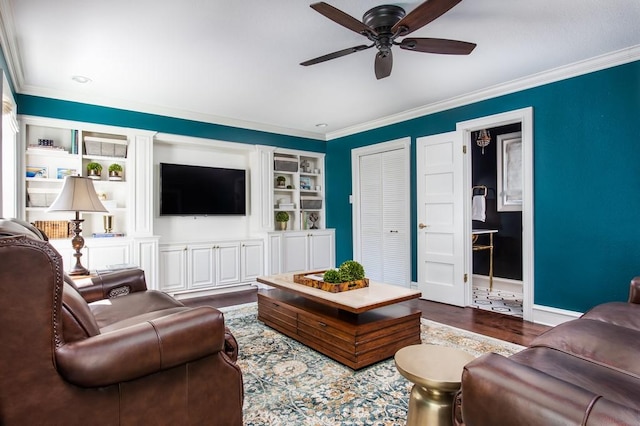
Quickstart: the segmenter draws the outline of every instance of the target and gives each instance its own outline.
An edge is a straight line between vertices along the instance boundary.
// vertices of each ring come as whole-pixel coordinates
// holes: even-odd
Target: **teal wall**
[[[327,142],[118,109],[25,95],[17,95],[18,113],[23,114],[135,128],[182,135],[321,152],[326,152],[327,186],[327,225],[337,229],[337,264],[352,257],[352,232],[351,209],[348,198],[351,193],[351,149],[408,136],[412,137],[412,164],[415,164],[415,138],[454,130],[458,122],[531,106],[534,110],[535,295],[533,303],[581,312],[598,303],[626,299],[629,279],[640,272],[640,227],[638,223],[640,208],[640,127],[635,123],[640,115],[640,61],[609,69],[429,115]],[[412,240],[412,279],[416,280],[416,236]],[[415,175],[412,171],[412,226],[415,230]],[[6,66],[3,57],[0,66]]]
[[[327,143],[327,225],[336,229],[338,264],[352,257],[352,216],[348,197],[351,192],[351,149],[408,136],[412,138],[412,164],[415,164],[415,139],[420,137],[454,130],[458,122],[527,107],[534,107],[534,174],[535,304],[583,312],[595,304],[613,300],[627,300],[629,279],[640,274],[640,153],[640,61],[433,114],[377,129],[333,140]],[[412,199],[412,229],[416,229],[415,173],[412,169],[411,189]],[[417,278],[415,234],[412,240],[412,280]]]
[[[318,152],[324,152],[326,145],[324,141],[227,126],[169,117],[68,101],[25,95],[17,95],[18,114],[46,117],[132,128],[195,137],[242,143],[272,146]]]

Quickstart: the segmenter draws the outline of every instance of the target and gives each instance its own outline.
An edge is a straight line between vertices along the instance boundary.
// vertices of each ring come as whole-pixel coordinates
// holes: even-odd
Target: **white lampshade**
[[[47,212],[60,211],[87,212],[108,212],[97,196],[92,180],[88,178],[79,176],[66,176],[62,190],[48,209]]]

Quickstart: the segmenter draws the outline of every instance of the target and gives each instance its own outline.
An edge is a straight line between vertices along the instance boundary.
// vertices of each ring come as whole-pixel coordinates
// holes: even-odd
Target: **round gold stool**
[[[455,394],[460,387],[460,383],[463,367],[474,358],[474,356],[458,349],[434,345],[419,344],[405,347],[399,350],[395,355],[395,364],[400,374],[406,378],[414,384],[410,396],[407,426],[428,425],[451,425],[453,400]]]

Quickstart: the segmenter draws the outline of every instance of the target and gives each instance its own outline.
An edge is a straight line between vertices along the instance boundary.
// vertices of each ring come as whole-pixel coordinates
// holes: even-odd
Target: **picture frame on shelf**
[[[77,169],[73,168],[57,168],[57,176],[56,174],[57,179],[63,179],[67,176],[71,176],[78,175]]]
[[[27,165],[26,168],[26,177],[29,178],[44,178],[42,179],[48,178],[48,168],[43,166],[37,166]]]
[[[310,185],[312,184],[311,179],[310,177],[302,176],[300,178],[300,189],[305,190],[311,190],[312,186]]]

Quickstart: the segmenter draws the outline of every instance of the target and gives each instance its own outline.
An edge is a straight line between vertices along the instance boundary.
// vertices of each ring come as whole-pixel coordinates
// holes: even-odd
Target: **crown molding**
[[[632,62],[640,59],[640,45],[637,45],[564,66],[538,73],[508,82],[496,85],[460,96],[402,112],[326,134],[327,141],[394,124],[481,101],[578,76]]]
[[[325,141],[324,133],[308,132],[267,124],[202,113],[135,102],[91,96],[76,96],[70,97],[66,92],[40,88],[33,86],[22,86],[21,94],[55,99],[72,102],[84,103],[92,105],[119,109],[148,114],[153,114],[173,118],[177,118],[212,124],[289,136]]]
[[[19,93],[24,81],[23,67],[18,52],[18,48],[16,42],[12,8],[8,0],[0,0],[0,45],[4,53],[8,68],[9,74],[14,86],[14,90]]]

